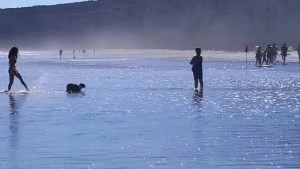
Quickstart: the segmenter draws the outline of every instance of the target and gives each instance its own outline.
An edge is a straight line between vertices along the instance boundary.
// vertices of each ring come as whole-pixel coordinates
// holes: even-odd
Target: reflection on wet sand
[[[194,101],[198,102],[203,100],[203,90],[199,90],[201,91],[195,91],[194,95],[193,96]]]
[[[9,112],[10,110],[9,119],[10,123],[9,124],[9,132],[10,130],[9,138],[10,156],[11,156],[9,164],[11,165],[11,168],[18,168],[18,156],[19,148],[18,144],[19,136],[19,120],[20,108],[25,100],[27,96],[27,94],[14,96],[13,94],[9,94],[9,103],[10,107]]]
[[[194,95],[193,96],[193,105],[198,108],[202,110],[203,106],[202,107],[203,95],[203,90],[199,91],[195,91]]]
[[[82,97],[86,95],[84,92],[80,92],[78,93],[67,93],[67,97],[72,98]]]

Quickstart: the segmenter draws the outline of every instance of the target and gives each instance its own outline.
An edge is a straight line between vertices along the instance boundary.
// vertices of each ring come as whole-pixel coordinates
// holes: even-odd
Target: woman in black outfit
[[[15,64],[16,64],[18,56],[18,48],[16,47],[12,47],[14,48],[11,48],[8,55],[9,63],[9,68],[8,72],[9,74],[9,78],[8,91],[10,91],[13,83],[14,81],[14,76],[15,76],[19,79],[22,84],[26,89],[27,91],[29,90],[27,86],[22,78],[21,74],[20,74],[16,68]]]

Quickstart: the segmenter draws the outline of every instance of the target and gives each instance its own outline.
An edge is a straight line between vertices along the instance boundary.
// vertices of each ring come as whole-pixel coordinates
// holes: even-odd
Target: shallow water
[[[279,64],[275,65],[271,68],[256,68],[251,61],[246,71],[243,61],[213,60],[206,59],[204,65],[204,94],[195,94],[193,90],[193,80],[189,60],[180,58],[152,57],[146,54],[136,57],[111,58],[107,56],[91,57],[78,57],[78,59],[53,59],[49,54],[42,58],[32,56],[18,60],[18,68],[31,90],[30,92],[24,92],[20,82],[16,80],[11,94],[0,94],[0,168],[11,169],[22,168],[68,168],[72,169],[93,168],[125,169],[158,168],[195,168],[212,169],[219,168],[223,169],[284,168],[300,168],[300,85],[299,64],[292,62],[285,65]],[[83,93],[69,95],[64,92],[66,84],[70,82],[77,83],[85,83],[87,87]],[[0,62],[0,87],[4,90],[7,85],[7,61],[3,58]]]

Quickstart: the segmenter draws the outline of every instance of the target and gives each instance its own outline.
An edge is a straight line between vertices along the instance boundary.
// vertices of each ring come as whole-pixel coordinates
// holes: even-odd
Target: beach
[[[204,93],[194,93],[193,78],[189,61],[196,53],[192,50],[181,51],[177,50],[136,49],[94,50],[88,50],[85,55],[76,50],[74,59],[72,50],[64,51],[60,60],[58,51],[20,51],[17,67],[30,89],[27,93],[19,81],[15,79],[11,93],[2,93],[7,89],[8,79],[8,66],[7,51],[0,51],[0,111],[0,168],[6,169],[25,168],[60,168],[71,169],[94,168],[117,169],[166,168],[237,169],[300,168],[300,146],[299,142],[300,128],[300,65],[296,53],[291,53],[285,65],[280,62],[270,67],[255,67],[254,52],[250,52],[247,57],[247,68],[245,52],[203,51]],[[87,86],[80,94],[67,94],[64,89],[68,83],[83,83]]]

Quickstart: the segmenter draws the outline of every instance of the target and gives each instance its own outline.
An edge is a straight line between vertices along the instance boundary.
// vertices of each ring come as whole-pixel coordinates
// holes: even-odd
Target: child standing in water
[[[9,78],[8,91],[10,91],[13,83],[14,81],[14,76],[15,76],[19,79],[22,84],[26,89],[28,92],[29,90],[27,86],[23,80],[21,75],[16,68],[15,64],[16,64],[18,56],[18,48],[16,47],[12,47],[14,48],[11,48],[8,55],[9,63],[9,68],[8,72],[9,74]]]
[[[195,49],[196,55],[197,56],[193,56],[192,60],[190,62],[191,65],[193,65],[192,68],[194,79],[195,89],[196,93],[198,91],[197,87],[198,89],[198,80],[200,83],[200,91],[204,90],[203,89],[203,74],[202,67],[203,57],[201,55],[201,48],[197,48]]]

